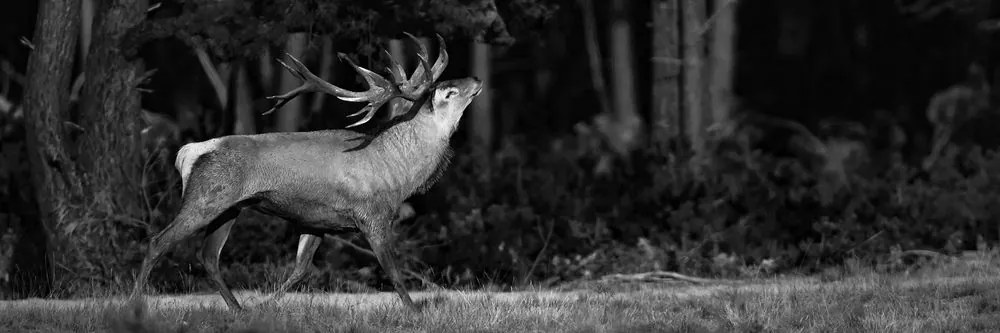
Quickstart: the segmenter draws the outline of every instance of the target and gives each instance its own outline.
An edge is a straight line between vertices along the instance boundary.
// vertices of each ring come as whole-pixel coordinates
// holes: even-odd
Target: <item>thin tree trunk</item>
[[[261,87],[263,91],[274,91],[275,83],[275,66],[274,64],[275,60],[272,54],[270,47],[264,47],[258,61]]]
[[[629,2],[625,0],[612,0],[611,5],[611,18],[609,40],[611,59],[611,74],[613,78],[614,121],[615,129],[607,135],[615,137],[611,141],[613,148],[620,154],[626,154],[632,150],[638,142],[638,132],[641,128],[641,122],[637,109],[633,68],[631,30],[629,19]]]
[[[81,66],[85,66],[92,38],[93,25],[95,5],[95,0],[82,0],[81,3],[82,8],[81,13],[80,47],[81,52],[79,53]]]
[[[79,29],[80,11],[79,3],[71,0],[40,0],[37,21],[33,38],[34,44],[27,66],[27,84],[24,97],[24,106],[28,157],[31,168],[31,178],[39,212],[39,223],[24,225],[19,240],[19,251],[15,256],[11,274],[11,288],[25,296],[45,296],[50,292],[56,266],[65,263],[67,249],[59,227],[69,224],[73,214],[66,214],[72,205],[72,194],[77,192],[76,166],[70,152],[69,139],[63,123],[68,119],[68,94]]]
[[[712,38],[710,56],[711,61],[709,91],[709,97],[712,119],[713,123],[723,122],[729,119],[732,109],[733,98],[732,93],[733,71],[735,65],[734,60],[734,47],[736,30],[735,25],[735,19],[736,3],[732,0],[714,0],[716,11],[713,15],[715,19],[712,26]]]
[[[577,0],[582,9],[582,13],[586,45],[590,66],[590,71],[594,92],[597,96],[601,113],[608,114],[611,112],[611,106],[607,95],[606,82],[604,78],[602,62],[603,58],[601,55],[599,41],[597,35],[598,28],[594,11],[592,0]]]
[[[705,146],[705,135],[704,88],[703,69],[704,57],[701,31],[705,17],[705,4],[703,0],[686,0],[682,5],[682,23],[684,48],[683,63],[684,68],[683,73],[684,106],[687,129],[687,133],[693,149],[697,153],[702,153]]]
[[[611,71],[613,79],[614,105],[615,112],[623,119],[637,115],[634,87],[633,63],[632,58],[631,28],[629,22],[627,4],[627,0],[613,0],[611,13],[612,17],[610,25],[609,43],[611,51]]]
[[[232,101],[235,117],[233,133],[238,135],[247,134],[253,134],[257,132],[255,119],[256,115],[253,106],[247,74],[247,61],[238,61],[232,68],[233,72],[230,85],[233,96]]]
[[[473,143],[479,147],[488,150],[492,148],[493,130],[493,112],[490,89],[490,84],[492,53],[490,45],[482,42],[474,41],[471,48],[472,74],[484,82],[484,86],[480,95],[473,100],[471,121],[473,126],[468,127],[470,132],[469,136]]]
[[[403,65],[405,69],[408,61],[405,51],[405,46],[402,40],[398,39],[390,39],[388,43],[388,50],[391,57],[396,61]],[[403,101],[399,99],[393,99],[389,102],[390,108],[390,119],[399,115],[407,110],[402,110]],[[406,71],[405,75],[409,75],[411,73]]]
[[[141,199],[141,157],[142,149],[140,137],[141,123],[140,82],[144,74],[141,59],[127,60],[120,51],[121,35],[144,20],[147,7],[146,0],[107,0],[97,2],[93,38],[85,74],[88,80],[84,83],[81,107],[81,120],[82,132],[78,142],[79,159],[84,173],[81,211],[83,218],[64,230],[73,240],[75,259],[69,266],[74,271],[66,278],[111,279],[128,267],[129,252],[119,250],[127,241],[122,227],[126,225],[142,226],[144,204]]]
[[[335,55],[333,51],[333,42],[332,38],[328,36],[321,37],[322,42],[320,58],[320,67],[318,75],[320,78],[328,82],[333,82],[332,78],[333,74],[333,66]],[[324,93],[314,93],[310,112],[315,114],[323,110],[324,102],[328,94]]]
[[[291,99],[283,108],[281,112],[278,112],[277,131],[284,132],[291,132],[298,131],[301,125],[303,110],[302,99]],[[306,46],[307,35],[304,33],[292,33],[287,39],[285,52],[302,61]],[[288,71],[283,71],[281,75],[280,87],[279,91],[289,91],[301,84],[298,78]]]
[[[680,121],[680,107],[681,103],[680,86],[681,63],[680,34],[678,0],[652,0],[653,40],[653,52],[652,67],[653,71],[652,98],[652,104],[653,139],[662,143],[677,137],[681,132],[683,126]]]

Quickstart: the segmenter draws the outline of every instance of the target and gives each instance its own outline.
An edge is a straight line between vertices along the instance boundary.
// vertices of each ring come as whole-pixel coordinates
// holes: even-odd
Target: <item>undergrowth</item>
[[[397,225],[399,248],[409,285],[426,288],[516,288],[520,286],[553,286],[573,281],[599,278],[608,274],[664,270],[705,277],[751,277],[792,272],[821,272],[852,257],[880,264],[896,259],[893,254],[916,248],[949,255],[997,243],[1000,206],[992,203],[1000,194],[1000,155],[995,151],[952,149],[927,173],[902,163],[856,170],[836,184],[801,159],[767,155],[757,151],[747,154],[717,153],[705,163],[693,163],[691,152],[653,145],[640,150],[605,173],[594,173],[601,154],[570,139],[544,146],[510,138],[494,153],[460,151],[442,180],[427,193],[410,199],[418,215]],[[270,290],[291,270],[298,234],[285,221],[244,210],[222,254],[223,276],[233,288]],[[360,236],[340,236],[357,247],[326,239],[314,259],[315,271],[296,289],[302,291],[338,290],[353,291],[388,290],[391,286]],[[148,231],[119,257],[129,258],[128,267],[138,267],[149,237],[167,225],[179,207],[179,180],[169,163],[159,163],[145,171]],[[192,239],[173,249],[155,270],[152,283],[162,293],[212,289],[196,259],[201,239]],[[133,272],[122,272],[116,280],[101,282],[106,289],[130,284]],[[72,295],[98,294],[101,286],[75,287]]]
[[[953,149],[928,173],[903,164],[894,164],[882,169],[853,172],[840,187],[795,158],[769,156],[754,152],[752,166],[744,163],[746,156],[718,154],[712,162],[693,168],[690,153],[657,146],[639,151],[607,174],[598,175],[591,171],[599,156],[582,147],[559,145],[539,148],[511,139],[494,154],[461,152],[442,180],[429,193],[411,199],[419,215],[398,225],[399,253],[405,260],[410,285],[425,288],[517,288],[525,285],[550,286],[612,274],[664,270],[712,278],[753,277],[792,272],[817,273],[842,264],[849,258],[888,266],[904,250],[922,249],[949,256],[997,242],[1000,207],[991,203],[1000,193],[1000,156],[994,151]],[[297,235],[285,222],[251,212],[243,213],[223,254],[226,278],[234,287],[271,289],[291,268]],[[316,272],[297,289],[304,291],[335,290],[361,291],[392,288],[373,257],[360,250],[327,240],[315,258]],[[164,269],[185,272],[159,276],[157,284],[168,291],[210,289],[202,276],[194,255],[197,239],[175,253]],[[362,237],[347,236],[347,240],[367,249]]]

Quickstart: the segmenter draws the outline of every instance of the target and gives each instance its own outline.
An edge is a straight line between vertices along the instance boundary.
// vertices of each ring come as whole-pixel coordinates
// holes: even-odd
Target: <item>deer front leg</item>
[[[416,311],[420,310],[415,305],[402,282],[402,277],[395,262],[393,240],[391,236],[391,218],[387,218],[368,225],[361,228],[382,268],[389,276],[399,297],[405,306]]]
[[[281,285],[277,291],[268,298],[267,302],[274,302],[282,298],[289,289],[303,279],[311,266],[313,257],[322,239],[322,234],[316,234],[302,233],[299,238],[296,260],[294,268],[292,272],[285,282]]]

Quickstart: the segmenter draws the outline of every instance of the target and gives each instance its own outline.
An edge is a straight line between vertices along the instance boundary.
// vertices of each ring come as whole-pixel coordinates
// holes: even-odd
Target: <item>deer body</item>
[[[412,111],[412,117],[392,125],[370,138],[367,145],[360,146],[355,140],[360,134],[346,130],[337,130],[228,136],[185,145],[179,150],[175,165],[182,177],[183,197],[182,207],[175,220],[153,239],[136,281],[132,296],[141,295],[153,266],[161,255],[174,244],[198,232],[203,232],[204,244],[199,258],[216,288],[232,309],[242,309],[222,279],[218,265],[219,255],[240,209],[249,208],[280,217],[297,226],[301,232],[294,271],[270,299],[277,300],[289,288],[303,278],[323,234],[359,231],[367,238],[378,261],[391,278],[402,301],[410,308],[415,308],[403,285],[392,256],[391,225],[398,209],[405,199],[434,183],[440,170],[446,166],[450,155],[449,141],[465,109],[483,86],[475,77],[434,83],[448,61],[442,44],[441,55],[433,68],[427,63],[424,49],[419,52],[423,65],[407,80],[397,64],[392,82],[354,65],[372,87],[366,92],[347,91],[318,79],[293,58],[298,69],[287,67],[307,82],[301,87],[280,96],[276,108],[303,91],[325,91],[346,100],[370,101],[370,105],[357,114],[370,112],[360,123],[369,120],[379,106],[395,96],[407,99],[400,104]]]
[[[229,136],[183,146],[177,158],[177,168],[181,175],[186,198],[189,184],[193,184],[190,189],[193,193],[213,192],[224,187],[232,204],[250,201],[258,205],[261,211],[286,218],[308,228],[325,229],[342,229],[346,227],[338,221],[328,221],[330,215],[342,215],[349,220],[352,215],[367,214],[364,207],[374,205],[395,206],[433,182],[438,169],[446,167],[450,152],[448,141],[452,131],[439,131],[423,122],[424,118],[417,118],[412,122],[405,122],[391,128],[374,139],[366,149],[350,152],[344,152],[357,144],[347,141],[358,136],[354,131],[333,130]]]

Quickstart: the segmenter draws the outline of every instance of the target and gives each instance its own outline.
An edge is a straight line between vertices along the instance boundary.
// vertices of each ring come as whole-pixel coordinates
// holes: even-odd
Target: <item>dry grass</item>
[[[243,313],[229,313],[218,295],[159,296],[148,300],[148,307],[125,304],[115,299],[49,300],[26,300],[0,303],[0,330],[27,331],[210,332],[221,331],[278,332],[320,331],[331,332],[596,332],[835,331],[891,332],[1000,331],[1000,261],[991,254],[905,273],[877,274],[868,269],[846,267],[841,274],[831,277],[785,277],[711,286],[641,284],[628,286],[592,284],[584,289],[563,292],[545,291],[496,292],[452,291],[413,293],[424,308],[419,314],[402,309],[394,294],[291,294],[277,305],[261,305],[259,292],[241,292],[239,298],[252,309]]]

